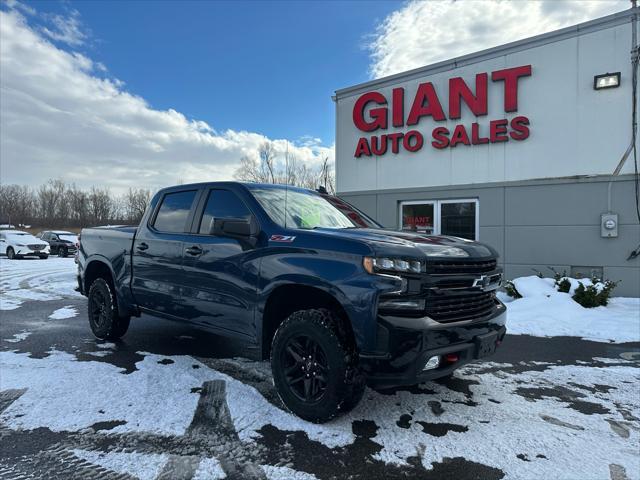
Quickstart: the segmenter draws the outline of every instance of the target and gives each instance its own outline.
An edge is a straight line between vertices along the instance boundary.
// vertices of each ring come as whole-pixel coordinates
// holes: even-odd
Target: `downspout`
[[[637,42],[637,0],[631,0],[633,13],[631,21],[632,25],[631,66],[632,64],[632,132],[630,144],[624,153],[611,176],[618,176],[631,153],[634,152],[634,158],[637,162],[636,155],[637,131],[637,82],[639,57],[640,53]],[[635,163],[635,209],[640,223],[640,208],[638,205],[638,197],[639,193],[637,163]],[[607,188],[607,211],[611,213],[611,193],[613,180],[609,180]],[[640,244],[635,250],[631,252],[627,259],[630,260],[640,255]]]

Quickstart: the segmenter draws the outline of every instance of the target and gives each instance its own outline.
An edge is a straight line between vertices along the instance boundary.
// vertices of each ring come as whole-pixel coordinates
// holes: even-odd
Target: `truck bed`
[[[86,228],[81,231],[81,244],[85,251],[92,252],[99,252],[100,256],[103,256],[113,261],[125,251],[130,254],[137,227],[133,226],[99,226],[101,227]]]

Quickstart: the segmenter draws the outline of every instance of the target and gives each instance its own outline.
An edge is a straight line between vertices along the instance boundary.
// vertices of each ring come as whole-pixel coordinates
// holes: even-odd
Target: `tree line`
[[[314,167],[299,161],[294,154],[287,152],[283,156],[279,156],[273,142],[265,141],[258,148],[258,159],[247,156],[241,157],[239,166],[233,174],[237,180],[260,183],[284,184],[316,190],[320,187],[324,187],[330,194],[335,194],[335,175],[333,165],[326,156],[319,165]]]
[[[72,183],[66,183],[59,179],[52,179],[36,188],[23,185],[0,184],[0,224],[25,225],[39,226],[45,228],[80,228],[108,224],[137,224],[141,218],[151,199],[152,194],[151,190],[141,188],[137,189],[131,188],[124,195],[113,195],[108,188],[94,186],[85,190]]]
[[[55,229],[66,228],[79,228],[109,224],[138,224],[152,198],[152,191],[144,188],[131,188],[123,195],[114,195],[108,187],[93,186],[87,189],[80,188],[74,183],[66,183],[60,179],[51,179],[36,188],[25,185],[9,184],[0,184],[0,224],[11,224],[17,226],[30,225],[36,227]],[[237,180],[260,183],[286,184],[315,190],[322,186],[331,194],[335,193],[335,177],[333,165],[326,156],[318,166],[311,166],[298,160],[294,154],[286,153],[282,156],[278,154],[272,142],[266,141],[259,147],[257,160],[247,156],[241,158],[234,175]]]

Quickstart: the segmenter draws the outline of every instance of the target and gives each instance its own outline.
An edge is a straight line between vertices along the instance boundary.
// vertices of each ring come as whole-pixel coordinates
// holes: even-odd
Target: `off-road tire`
[[[13,248],[12,247],[8,247],[6,251],[7,258],[12,260],[16,258],[15,252]]]
[[[115,340],[120,338],[127,332],[131,318],[128,316],[121,317],[118,312],[117,303],[111,286],[108,281],[103,278],[98,278],[90,285],[88,296],[88,316],[91,329],[93,333],[98,339],[105,340]]]
[[[326,309],[297,310],[284,320],[275,333],[271,348],[271,363],[275,387],[280,399],[289,410],[301,418],[316,423],[325,423],[344,411],[341,407],[346,401],[351,409],[361,399],[362,393],[358,391],[354,394],[353,385],[354,379],[359,377],[357,352],[345,329],[341,327],[341,321],[335,313]],[[291,358],[290,350],[291,343],[301,338],[310,338],[311,344],[315,343],[326,366],[321,375],[326,381],[319,398],[308,401],[300,398],[300,392],[295,392],[294,387],[290,385],[292,374],[288,378],[285,370],[292,371],[295,367],[286,361]],[[302,370],[296,370],[296,376]]]

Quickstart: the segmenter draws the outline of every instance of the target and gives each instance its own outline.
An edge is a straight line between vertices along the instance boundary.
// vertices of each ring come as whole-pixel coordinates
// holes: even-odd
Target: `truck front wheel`
[[[97,278],[91,285],[88,295],[88,315],[91,329],[94,335],[99,339],[117,340],[127,332],[130,321],[130,317],[120,317],[118,313],[117,304],[110,284],[103,278]]]
[[[288,409],[301,418],[316,423],[323,423],[354,406],[342,407],[343,403],[357,403],[362,395],[359,391],[354,395],[354,379],[359,378],[357,374],[357,354],[353,345],[339,326],[340,319],[332,312],[326,309],[312,309],[293,312],[279,327],[272,341],[271,356],[271,363],[275,385],[280,398]]]

